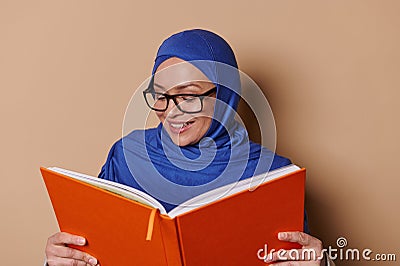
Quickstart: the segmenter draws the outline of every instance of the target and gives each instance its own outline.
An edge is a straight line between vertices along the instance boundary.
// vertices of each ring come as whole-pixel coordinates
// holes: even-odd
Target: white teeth
[[[190,123],[186,122],[184,123],[178,123],[180,124],[174,123],[170,123],[171,127],[176,128],[181,128],[186,126]]]
[[[180,123],[182,124],[177,124],[171,123],[170,125],[175,128],[183,128],[181,127],[185,126],[185,122],[184,124]]]

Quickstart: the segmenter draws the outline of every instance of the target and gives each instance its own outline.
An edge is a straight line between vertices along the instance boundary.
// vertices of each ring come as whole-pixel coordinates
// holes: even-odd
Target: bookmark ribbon
[[[151,211],[148,224],[147,234],[146,237],[146,241],[151,241],[154,225],[155,215],[157,213],[157,209],[155,208]]]

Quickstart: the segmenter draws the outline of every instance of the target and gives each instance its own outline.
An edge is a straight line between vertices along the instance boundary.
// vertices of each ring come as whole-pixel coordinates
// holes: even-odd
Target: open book
[[[87,183],[97,187],[149,206],[159,209],[161,214],[165,214],[172,218],[176,217],[176,216],[209,203],[217,199],[221,199],[242,191],[253,189],[254,184],[269,182],[286,174],[294,172],[300,169],[298,166],[292,164],[288,166],[282,167],[269,172],[267,174],[263,174],[239,181],[234,184],[230,184],[220,187],[197,196],[179,205],[168,213],[160,202],[148,194],[135,188],[107,180],[72,171],[56,167],[49,167],[47,169]]]
[[[188,200],[167,213],[165,209],[156,199],[145,193],[129,186],[55,167],[40,168],[61,230],[86,237],[89,244],[83,247],[73,247],[90,253],[99,259],[100,264],[104,266],[123,265],[251,265],[264,264],[257,257],[257,251],[268,244],[268,248],[299,248],[296,244],[277,241],[277,233],[281,231],[302,231],[303,227],[305,174],[305,170],[294,165],[290,165],[269,172],[269,173],[242,180],[233,185],[229,185],[212,190]],[[261,184],[252,192],[254,184]]]

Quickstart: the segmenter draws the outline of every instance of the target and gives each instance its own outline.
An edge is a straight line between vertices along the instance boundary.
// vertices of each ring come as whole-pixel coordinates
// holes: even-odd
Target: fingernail
[[[94,266],[97,264],[97,260],[94,258],[90,258],[89,261],[90,264]]]
[[[78,242],[80,245],[84,245],[86,241],[85,238],[79,237],[78,240]]]
[[[281,240],[286,239],[286,233],[285,232],[281,232],[279,233],[278,234],[278,239]]]

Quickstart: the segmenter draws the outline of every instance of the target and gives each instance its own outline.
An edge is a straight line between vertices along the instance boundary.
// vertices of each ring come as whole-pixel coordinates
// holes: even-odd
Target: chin
[[[181,147],[195,144],[199,142],[201,140],[194,139],[196,138],[191,138],[191,136],[180,136],[176,134],[170,134],[170,136],[172,140],[176,145]],[[183,134],[181,135],[185,135],[187,134]]]
[[[167,131],[170,137],[174,144],[181,147],[191,145],[196,143],[200,141],[200,140],[197,139],[197,133],[199,129],[196,127],[191,128],[186,131],[182,133],[174,132],[170,130],[172,129],[167,127]]]
[[[181,139],[178,137],[174,137],[176,138],[172,138],[173,141],[176,145],[181,147],[191,145],[195,143],[197,142],[195,142],[190,140],[184,139],[186,138]]]

